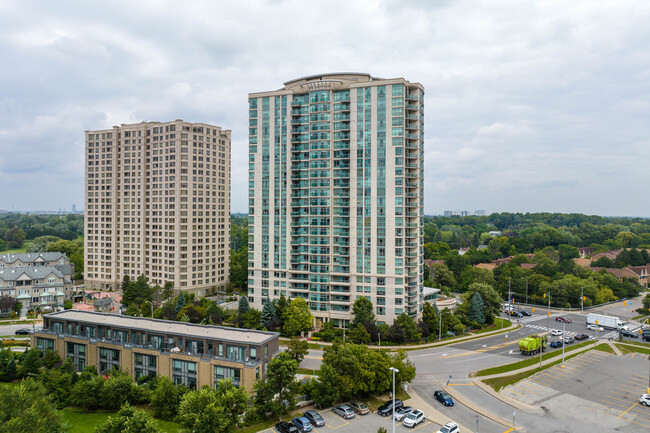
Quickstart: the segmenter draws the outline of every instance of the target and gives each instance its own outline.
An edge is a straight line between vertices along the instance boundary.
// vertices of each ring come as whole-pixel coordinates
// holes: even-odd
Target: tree
[[[56,364],[57,364],[62,361],[61,360],[58,354],[58,353],[53,350],[49,349],[46,349],[43,355],[43,365],[47,368],[45,369],[50,369],[54,368]]]
[[[262,310],[261,319],[261,326],[268,329],[276,329],[279,325],[279,321],[276,314],[276,310],[272,302],[267,297],[264,302]]]
[[[249,312],[250,306],[247,297],[248,296],[242,295],[239,300],[238,308],[238,312],[240,316],[243,316],[248,310]]]
[[[151,396],[151,405],[153,408],[154,417],[168,421],[172,421],[176,416],[178,412],[178,408],[183,395],[186,388],[175,386],[167,376],[158,376],[153,380],[152,385],[153,390]]]
[[[290,336],[297,335],[301,332],[311,330],[313,319],[312,313],[311,315],[308,304],[303,298],[294,298],[289,304],[284,315],[285,317],[283,331]]]
[[[55,408],[43,385],[34,380],[30,379],[23,381],[16,386],[7,387],[3,388],[0,400],[0,432],[59,433],[67,432],[61,413]]]
[[[231,250],[230,259],[230,282],[232,286],[238,289],[247,289],[248,277],[248,248],[244,246],[237,251]]]
[[[20,364],[19,373],[19,377],[23,378],[30,377],[34,377],[38,375],[42,366],[41,355],[41,351],[36,348],[34,349],[28,350],[25,352],[23,360]]]
[[[241,319],[242,324],[244,328],[251,329],[257,329],[260,327],[261,319],[261,311],[251,308],[245,312]]]
[[[445,287],[452,288],[456,286],[456,281],[454,275],[444,263],[433,263],[429,268],[429,278],[433,283],[432,287],[442,288]]]
[[[411,317],[406,313],[402,313],[394,319],[393,325],[391,326],[388,337],[392,341],[396,342],[411,341],[418,341],[422,335],[418,332],[417,325]]]
[[[175,309],[175,313],[178,314],[178,313],[186,304],[185,298],[182,292],[178,295],[176,302]]]
[[[484,306],[483,301],[479,292],[475,292],[470,301],[468,308],[467,317],[470,321],[478,323],[482,325],[485,323],[485,319]]]
[[[304,391],[318,404],[318,407],[324,408],[332,406],[340,398],[339,389],[339,377],[337,373],[331,365],[322,365],[320,369],[320,373],[318,377],[307,382],[303,387]]]
[[[69,310],[73,308],[74,305],[72,301],[70,300],[66,300],[64,303],[64,308],[65,310]]]
[[[13,227],[5,232],[4,238],[9,248],[21,248],[26,238],[26,234],[24,230],[18,227]]]
[[[182,398],[178,411],[178,422],[189,431],[196,433],[225,433],[233,431],[245,409],[248,396],[243,389],[234,387],[230,380],[220,382],[215,392],[206,387],[199,390],[186,393]]]
[[[107,420],[96,427],[95,432],[100,433],[157,433],[162,432],[158,428],[152,417],[144,411],[136,409],[125,403],[114,416],[110,416]]]
[[[45,251],[49,243],[58,241],[62,240],[59,237],[47,235],[48,236],[42,236],[34,238],[31,242],[26,252],[41,252]]]
[[[375,322],[374,308],[372,303],[369,299],[364,296],[358,296],[354,303],[352,311],[354,318],[352,324],[353,327],[358,324],[361,324],[365,322]]]
[[[284,326],[284,324],[285,312],[288,306],[288,302],[284,294],[281,294],[280,298],[277,299],[273,301],[273,304],[275,308],[276,312],[276,316],[279,320],[281,325],[279,326]]]
[[[5,312],[9,312],[13,311],[14,306],[17,301],[16,300],[13,296],[6,295],[2,295],[1,297],[0,295],[0,313]]]
[[[309,351],[309,347],[306,340],[301,340],[295,336],[292,337],[287,345],[287,353],[295,360],[300,364],[303,360],[305,356]]]
[[[167,320],[175,320],[176,316],[175,305],[173,302],[169,301],[170,302],[165,302],[160,309],[158,314],[160,318]]]
[[[138,403],[138,396],[139,390],[136,389],[137,386],[133,380],[129,375],[113,370],[111,373],[109,378],[103,387],[101,396],[102,406],[109,409],[118,409],[126,403]]]
[[[72,390],[70,403],[77,407],[81,408],[85,412],[98,407],[101,405],[103,389],[105,382],[106,382],[103,377],[95,376],[90,376],[85,379],[77,381]]]
[[[422,320],[428,327],[430,335],[438,336],[439,318],[439,313],[434,300],[433,304],[429,302],[424,302]]]
[[[370,343],[371,339],[370,335],[362,323],[357,323],[352,329],[350,333],[350,339],[353,343],[358,344],[362,344],[366,345]]]
[[[187,317],[189,322],[194,323],[199,323],[205,318],[206,312],[204,308],[190,304],[183,307],[178,313],[176,319],[180,321],[183,316]]]
[[[456,314],[463,317],[467,317],[468,310],[471,299],[474,293],[480,293],[484,306],[485,324],[493,324],[496,316],[498,316],[501,309],[502,299],[498,292],[490,285],[483,283],[473,283],[468,288],[467,292],[463,293],[461,296],[462,303],[457,308]]]
[[[299,385],[295,378],[298,371],[299,363],[286,352],[282,352],[270,361],[268,365],[267,374],[261,385],[262,391],[261,395],[265,396],[266,400],[262,405],[266,411],[273,413],[275,416],[287,413],[295,408],[295,397],[299,388]]]
[[[173,282],[169,281],[166,281],[164,285],[162,290],[161,295],[163,299],[168,300],[173,296],[174,286]]]
[[[219,325],[223,322],[224,312],[222,308],[215,302],[211,302],[208,306],[205,313],[208,323]]]
[[[73,375],[61,369],[45,369],[40,377],[40,381],[46,389],[48,394],[57,408],[58,409],[62,409],[68,405],[73,385]]]

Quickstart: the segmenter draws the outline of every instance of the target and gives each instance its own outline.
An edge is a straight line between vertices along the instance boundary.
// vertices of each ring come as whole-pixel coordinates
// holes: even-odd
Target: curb
[[[408,394],[412,397],[404,402],[409,402],[409,405],[414,406],[418,408],[422,408],[425,413],[427,419],[435,424],[444,425],[448,422],[454,421],[428,403],[418,394],[414,390],[410,390]],[[461,431],[465,431],[469,432],[473,431],[473,430],[465,426],[458,423]]]
[[[506,427],[512,428],[512,422],[490,412],[477,405],[461,396],[453,391],[450,390],[450,387],[444,387],[443,389],[447,392],[458,402],[473,411],[480,414],[485,417],[495,422],[503,425]],[[522,430],[522,426],[515,425],[514,430]],[[510,404],[509,403],[504,401],[504,403]],[[519,406],[515,408],[520,409]]]

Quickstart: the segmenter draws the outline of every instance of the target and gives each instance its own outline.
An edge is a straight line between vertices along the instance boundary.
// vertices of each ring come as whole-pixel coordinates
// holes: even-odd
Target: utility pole
[[[525,278],[526,284],[526,304],[528,304],[528,280],[529,279]]]
[[[508,284],[508,303],[511,304],[511,282],[511,277],[509,277]],[[512,310],[512,305],[510,305],[509,311],[510,310]]]
[[[564,321],[563,324],[562,344],[562,368],[565,368],[565,351],[566,325],[566,321]]]

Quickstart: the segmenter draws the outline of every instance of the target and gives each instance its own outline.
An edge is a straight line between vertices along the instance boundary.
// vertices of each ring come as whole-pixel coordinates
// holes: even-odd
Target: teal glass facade
[[[396,315],[406,312],[415,317],[421,312],[423,273],[423,88],[402,79],[378,80],[364,74],[334,74],[318,76],[318,80],[300,79],[288,83],[283,90],[249,95],[249,299],[256,307],[283,294],[288,298],[306,298],[317,322],[333,321],[335,326],[341,326],[351,319],[351,307],[358,296],[368,296],[375,306],[378,321],[391,323]]]

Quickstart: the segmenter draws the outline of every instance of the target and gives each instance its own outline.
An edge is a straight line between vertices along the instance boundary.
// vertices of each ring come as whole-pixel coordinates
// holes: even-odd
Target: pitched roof
[[[9,268],[0,268],[0,280],[7,281],[16,281],[20,276],[25,275],[33,280],[47,277],[51,274],[53,274],[57,277],[62,278],[65,276],[56,267],[46,266],[21,266],[23,267]]]
[[[33,253],[29,253],[5,254],[0,255],[0,261],[7,263],[14,263],[17,259],[24,263],[33,263],[39,258],[47,262],[56,261],[63,257],[67,258],[66,254],[59,252],[37,252]]]

